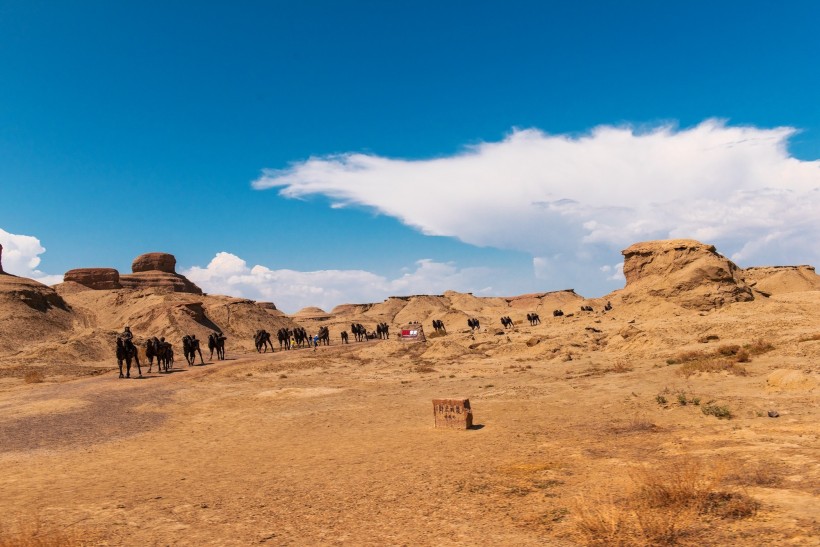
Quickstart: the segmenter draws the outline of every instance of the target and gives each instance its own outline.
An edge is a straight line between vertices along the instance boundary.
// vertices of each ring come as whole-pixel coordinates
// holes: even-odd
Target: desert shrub
[[[704,372],[712,373],[715,372],[727,372],[734,375],[740,376],[744,376],[748,374],[747,370],[744,366],[739,364],[735,361],[727,359],[719,359],[714,358],[705,360],[689,362],[684,364],[678,369],[677,373],[682,376],[689,377],[697,373]]]
[[[37,383],[41,383],[45,381],[45,376],[41,370],[28,370],[24,375],[24,382],[28,384]]]
[[[666,405],[668,402],[667,398],[662,394],[658,394],[657,396],[656,394],[656,402],[660,405]]]
[[[0,547],[72,547],[95,544],[93,538],[88,534],[76,529],[62,529],[54,525],[46,525],[35,515],[34,517],[19,518],[13,525],[8,520],[0,525]]]
[[[727,406],[720,406],[712,403],[708,403],[701,408],[702,412],[707,415],[715,416],[719,419],[731,419],[733,416],[731,412]]]
[[[722,345],[717,348],[716,353],[723,356],[732,356],[737,354],[741,349],[739,345]]]
[[[757,355],[768,352],[774,349],[774,345],[768,341],[762,338],[758,338],[752,342],[743,346],[749,353],[753,355]]]
[[[719,340],[719,336],[714,334],[709,334],[711,335],[705,335],[697,340],[701,343],[707,343],[711,341],[715,341]]]
[[[629,421],[616,424],[610,429],[615,433],[619,434],[649,432],[654,432],[659,430],[658,426],[649,420],[644,416],[635,413]]]
[[[677,354],[673,359],[678,363],[684,363],[699,360],[705,358],[708,354],[702,351],[687,351]]]
[[[749,362],[751,361],[750,356],[747,350],[743,349],[740,349],[735,356],[737,362],[740,363],[744,363]]]
[[[708,493],[702,503],[700,508],[702,513],[712,515],[722,519],[730,519],[737,520],[754,516],[757,512],[760,506],[759,502],[742,492],[734,492],[719,491]]]
[[[620,373],[624,373],[633,371],[633,367],[629,365],[626,361],[619,360],[611,367],[607,369],[607,372]]]
[[[786,473],[786,469],[782,462],[767,460],[761,461],[748,462],[737,470],[737,472],[730,475],[727,478],[736,484],[746,486],[775,487],[779,486],[783,483]]]
[[[597,499],[578,498],[574,509],[575,531],[584,545],[611,546],[641,545],[645,546],[690,544],[712,521],[701,517],[705,515],[722,519],[740,519],[753,516],[759,508],[758,502],[741,492],[723,487],[724,476],[720,467],[703,465],[699,460],[686,457],[655,466],[638,468],[632,474],[631,491],[622,492],[620,500],[598,495]]]

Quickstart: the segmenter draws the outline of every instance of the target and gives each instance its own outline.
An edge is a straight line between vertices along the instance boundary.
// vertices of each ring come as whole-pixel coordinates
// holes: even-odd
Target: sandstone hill
[[[813,302],[812,297],[799,296],[820,291],[820,279],[810,266],[741,269],[710,246],[693,240],[672,240],[637,243],[623,251],[626,287],[600,298],[586,299],[570,289],[508,297],[484,297],[450,291],[440,295],[393,296],[380,303],[339,305],[329,312],[310,306],[288,317],[272,303],[207,294],[175,271],[175,257],[165,253],[149,253],[135,258],[130,275],[121,275],[112,268],[83,268],[66,272],[65,282],[50,288],[31,280],[0,274],[0,337],[14,349],[0,361],[0,367],[35,362],[61,365],[83,362],[110,362],[115,336],[128,324],[140,342],[151,336],[164,337],[176,345],[184,334],[195,334],[204,341],[210,332],[221,331],[228,337],[228,348],[245,351],[253,349],[253,333],[262,328],[274,333],[281,327],[303,326],[312,334],[321,326],[328,326],[333,344],[339,343],[341,330],[350,331],[350,323],[362,323],[368,331],[374,331],[377,323],[387,323],[394,330],[411,323],[422,323],[430,341],[421,358],[457,358],[461,355],[517,355],[523,358],[569,359],[583,351],[663,353],[665,344],[681,334],[666,328],[663,317],[701,314],[733,309],[726,322],[727,332],[741,332],[744,324],[737,318],[761,312],[760,304],[773,313],[787,309],[795,299]],[[449,333],[459,333],[468,337],[438,339],[431,326],[433,319],[443,320]],[[525,315],[538,313],[544,326],[532,329]],[[467,318],[479,318],[482,328],[474,333],[467,328]],[[515,324],[512,330],[503,329],[499,318],[509,315]],[[693,338],[703,328],[692,322]],[[553,311],[561,309],[565,315],[553,318]],[[612,302],[613,310],[604,311],[605,303]],[[379,351],[399,351],[391,345]]]

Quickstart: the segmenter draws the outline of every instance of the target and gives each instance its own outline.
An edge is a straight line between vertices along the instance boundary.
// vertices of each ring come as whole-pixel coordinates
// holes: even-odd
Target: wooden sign
[[[473,424],[473,417],[470,405],[469,399],[433,399],[434,421],[436,428],[465,429],[471,428]]]

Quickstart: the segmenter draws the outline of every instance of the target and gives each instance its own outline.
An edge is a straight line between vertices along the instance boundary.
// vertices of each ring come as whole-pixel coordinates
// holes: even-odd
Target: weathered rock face
[[[157,271],[175,274],[176,259],[172,254],[155,252],[153,253],[148,253],[138,256],[132,263],[132,272],[136,273],[153,271]]]
[[[64,274],[64,281],[77,283],[92,289],[101,290],[122,288],[119,272],[115,269],[111,268],[82,268],[80,269],[72,269]]]
[[[203,295],[202,290],[185,277],[175,272],[176,259],[173,255],[166,253],[147,253],[137,257],[132,264],[132,274],[120,276],[120,283],[125,288],[141,289],[146,288],[159,288],[174,292],[182,292]]]
[[[702,310],[710,310],[733,302],[748,301],[754,298],[753,292],[742,278],[742,270],[729,260],[716,252],[715,247],[694,240],[680,239],[637,243],[622,251],[624,258],[623,272],[626,279],[626,287],[623,292],[624,300],[636,299],[644,295],[663,298],[686,308]]]
[[[172,292],[181,292],[202,295],[203,291],[189,280],[183,276],[178,274],[159,271],[149,271],[136,273],[129,275],[120,275],[120,282],[122,287],[135,289],[154,288],[165,289]]]

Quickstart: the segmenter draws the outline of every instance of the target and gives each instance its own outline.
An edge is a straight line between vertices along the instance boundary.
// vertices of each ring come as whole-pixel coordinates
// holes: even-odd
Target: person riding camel
[[[132,340],[133,336],[129,325],[125,325],[123,333],[119,336],[123,339],[124,342]]]

